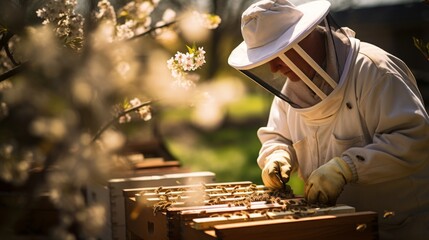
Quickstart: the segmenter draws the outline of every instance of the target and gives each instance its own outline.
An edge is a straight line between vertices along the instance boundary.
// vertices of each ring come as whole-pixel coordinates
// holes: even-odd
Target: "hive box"
[[[189,181],[198,181],[210,183],[215,181],[215,174],[207,171],[197,172],[190,172],[187,170],[179,167],[174,164],[174,161],[165,161],[158,167],[152,164],[145,169],[140,169],[131,173],[129,172],[123,173],[124,177],[111,178],[105,185],[88,185],[86,191],[88,204],[94,204],[92,203],[102,204],[106,210],[106,223],[102,235],[98,236],[100,240],[126,240],[125,209],[124,198],[122,193],[123,189],[150,187],[154,187],[166,185],[175,185],[182,184]]]

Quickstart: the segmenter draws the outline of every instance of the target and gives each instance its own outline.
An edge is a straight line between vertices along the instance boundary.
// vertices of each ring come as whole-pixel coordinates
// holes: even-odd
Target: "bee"
[[[310,209],[306,211],[308,212],[307,213],[311,215],[316,214],[317,213],[316,209]]]
[[[172,204],[171,202],[161,201],[160,202],[154,205],[153,212],[154,216],[155,216],[157,212],[164,210],[171,206]]]
[[[162,201],[169,201],[169,197],[166,195],[161,195],[160,197],[159,195],[159,200]]]
[[[243,212],[243,215],[247,218],[244,220],[248,220],[251,219],[250,214],[246,212]]]
[[[265,215],[267,219],[272,219],[274,218],[270,215],[269,214],[267,211],[264,215]]]
[[[247,199],[243,200],[244,207],[245,205],[247,208],[251,208],[251,200]]]
[[[237,212],[233,214],[236,216],[243,216],[243,213],[241,212]]]
[[[300,208],[298,207],[293,207],[289,210],[295,213],[299,213],[300,212]]]
[[[154,207],[153,210],[153,215],[156,216],[156,214],[159,210],[159,208],[158,207]]]

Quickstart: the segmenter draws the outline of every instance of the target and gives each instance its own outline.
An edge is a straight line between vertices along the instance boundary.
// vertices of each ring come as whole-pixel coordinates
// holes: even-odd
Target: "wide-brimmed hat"
[[[242,13],[241,30],[244,41],[235,48],[231,53],[228,59],[228,64],[237,69],[249,69],[260,65],[276,57],[278,53],[287,51],[293,44],[297,43],[307,36],[327,15],[331,4],[325,0],[319,0],[310,2],[296,6],[286,0],[262,0],[253,4],[246,10]]]

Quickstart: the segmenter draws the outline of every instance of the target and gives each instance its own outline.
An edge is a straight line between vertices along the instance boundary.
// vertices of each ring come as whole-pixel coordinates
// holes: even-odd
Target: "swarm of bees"
[[[276,191],[268,189],[264,186],[254,184],[242,185],[228,185],[222,184],[216,185],[212,185],[201,184],[200,186],[191,188],[168,188],[160,187],[154,190],[152,194],[158,198],[153,204],[153,212],[155,216],[157,212],[164,211],[173,206],[199,206],[222,205],[227,207],[242,206],[246,207],[247,211],[241,211],[232,213],[216,214],[209,215],[212,217],[218,217],[220,216],[228,218],[234,216],[244,217],[250,219],[250,214],[259,214],[264,216],[268,219],[272,218],[269,212],[281,212],[289,211],[293,212],[290,218],[297,218],[315,213],[314,209],[321,206],[311,206],[303,199],[292,199],[295,197],[292,190],[287,184],[285,188]],[[269,209],[257,210],[251,208],[253,202],[264,202],[267,204],[274,204],[279,207]]]

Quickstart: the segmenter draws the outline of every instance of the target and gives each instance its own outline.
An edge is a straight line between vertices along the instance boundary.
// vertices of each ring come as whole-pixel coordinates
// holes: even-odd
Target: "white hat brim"
[[[244,41],[235,48],[231,53],[228,59],[228,64],[237,69],[244,70],[253,68],[271,60],[278,55],[279,52],[285,52],[295,43],[300,41],[304,38],[325,18],[329,11],[330,7],[330,2],[323,0],[298,5],[296,8],[301,11],[303,15],[296,24],[291,27],[279,37],[275,40],[265,45],[255,48],[249,49]]]

